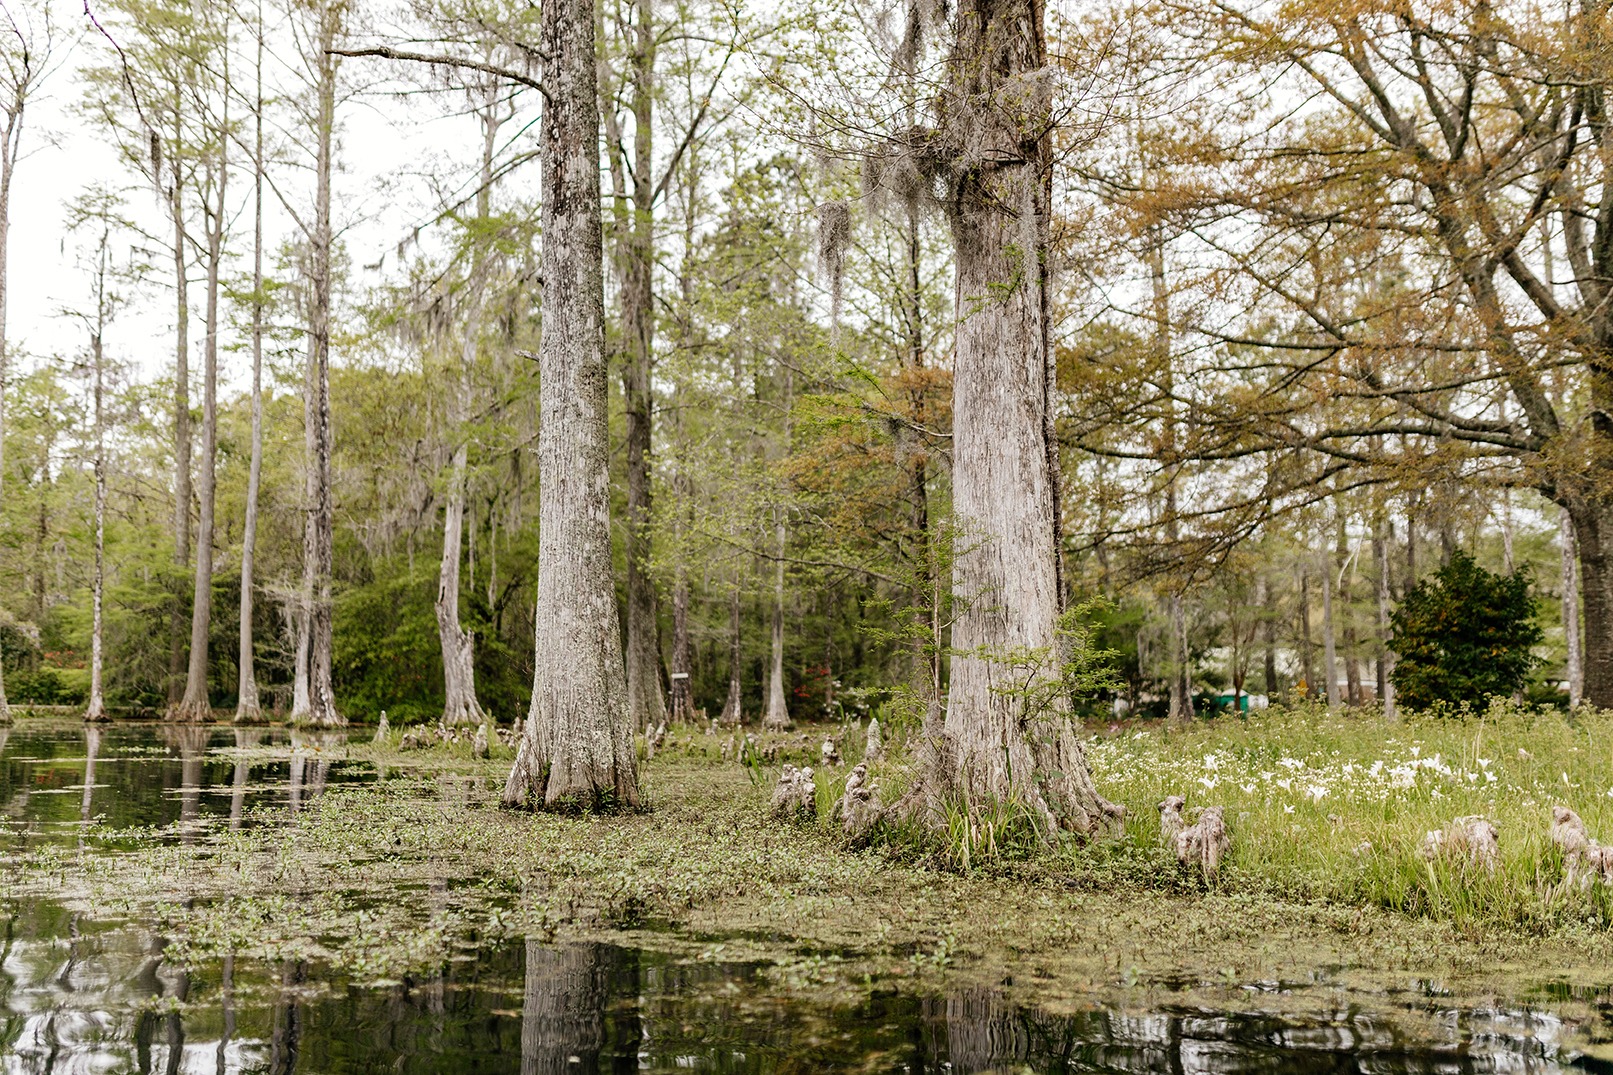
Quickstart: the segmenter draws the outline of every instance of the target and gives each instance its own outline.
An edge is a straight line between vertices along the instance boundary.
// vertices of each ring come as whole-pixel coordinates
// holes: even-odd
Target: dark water
[[[1216,1011],[1161,989],[1142,1010],[1091,1007],[1057,1015],[1011,1005],[1002,989],[973,987],[928,996],[879,984],[822,994],[760,964],[680,957],[651,945],[502,943],[468,954],[424,978],[384,987],[358,988],[305,961],[267,965],[223,960],[190,972],[164,957],[164,940],[144,923],[73,914],[49,899],[22,898],[0,892],[0,1072],[544,1073],[651,1072],[1498,1072],[1613,1071],[1594,1058],[1613,1037],[1613,990],[1539,989],[1522,996],[1457,1006],[1437,985],[1409,979],[1398,989],[1353,993],[1321,973],[1301,984],[1250,983],[1240,1011]],[[344,760],[341,741],[306,742],[297,760],[253,760],[232,755],[232,747],[287,743],[287,733],[129,726],[87,733],[75,724],[24,724],[0,734],[0,853],[43,842],[117,846],[108,830],[153,826],[183,840],[215,826],[265,824],[343,782],[374,777],[362,764]]]

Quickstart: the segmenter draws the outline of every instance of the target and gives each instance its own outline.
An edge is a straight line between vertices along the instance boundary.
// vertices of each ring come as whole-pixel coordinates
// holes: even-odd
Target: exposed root
[[[487,725],[484,723],[478,727],[474,737],[472,750],[474,758],[485,759],[489,756],[490,746]]]
[[[206,699],[198,700],[181,701],[170,707],[165,716],[166,721],[178,723],[203,723],[212,722],[213,712]]]
[[[838,766],[841,762],[841,756],[837,745],[832,738],[827,738],[823,741],[820,751],[822,764],[826,768],[832,768]]]
[[[865,742],[864,761],[871,764],[880,760],[884,753],[881,729],[877,718],[870,718],[865,735]]]
[[[1166,848],[1174,848],[1176,836],[1187,827],[1182,811],[1186,802],[1185,797],[1178,795],[1171,795],[1159,803],[1161,841]]]
[[[771,811],[775,817],[788,820],[809,819],[816,817],[816,788],[811,767],[798,768],[789,764],[784,764],[771,801]]]
[[[1603,846],[1590,837],[1580,816],[1568,807],[1553,807],[1553,823],[1550,830],[1551,841],[1562,851],[1565,868],[1565,886],[1587,888],[1598,878],[1606,885],[1613,886],[1613,846]]]
[[[1223,807],[1211,806],[1203,809],[1196,824],[1176,831],[1172,839],[1172,845],[1179,862],[1190,868],[1196,866],[1201,870],[1206,881],[1212,883],[1216,880],[1220,864],[1230,846],[1230,837],[1225,825]],[[1179,795],[1165,801],[1180,800]]]
[[[1431,830],[1426,833],[1419,850],[1419,856],[1429,861],[1445,858],[1456,860],[1469,867],[1480,867],[1492,873],[1498,861],[1498,830],[1492,821],[1480,815],[1457,817],[1445,830]]]
[[[877,782],[869,778],[867,765],[859,762],[848,777],[842,798],[836,804],[831,819],[841,822],[844,835],[854,847],[866,842],[884,815]]]
[[[374,743],[381,744],[387,742],[390,736],[390,728],[386,712],[383,710],[380,714],[378,725],[372,740]]]

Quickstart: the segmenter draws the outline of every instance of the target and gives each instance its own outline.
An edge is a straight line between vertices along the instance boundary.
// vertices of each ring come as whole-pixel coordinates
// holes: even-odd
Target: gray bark
[[[951,174],[947,214],[956,253],[953,502],[960,533],[952,586],[957,603],[951,680],[937,770],[967,802],[1019,799],[1039,814],[1044,824],[1090,835],[1110,827],[1121,811],[1096,794],[1083,752],[1059,700],[1032,710],[1020,689],[1024,672],[1009,663],[1010,654],[1032,650],[1055,654],[1061,601],[1058,559],[1058,505],[1049,421],[1052,360],[1048,331],[1047,263],[1051,156],[1046,109],[1015,88],[1044,69],[1043,7],[1034,0],[964,1],[954,15],[955,38],[940,102],[941,141],[954,147],[954,166],[968,159],[994,161],[992,168],[958,166]]]
[[[1559,537],[1561,550],[1562,593],[1561,598],[1562,618],[1566,647],[1566,665],[1565,670],[1571,706],[1580,706],[1584,696],[1584,673],[1579,611],[1579,584],[1577,568],[1577,544],[1572,520],[1567,510],[1559,510]]]
[[[785,570],[783,556],[785,549],[785,528],[782,509],[778,509],[776,525],[776,541],[779,558],[776,563],[775,586],[771,625],[771,662],[769,668],[767,692],[767,704],[762,723],[764,729],[777,731],[789,728],[791,724],[787,706],[784,682],[783,610],[785,591]]]
[[[1391,593],[1388,538],[1384,518],[1380,511],[1376,524],[1373,540],[1373,550],[1377,577],[1376,592],[1379,639],[1378,643],[1377,670],[1378,689],[1385,719],[1391,723],[1398,720],[1392,676],[1395,657],[1389,646],[1391,631],[1390,619]]]
[[[89,695],[84,720],[97,723],[109,719],[103,692],[103,618],[105,575],[104,554],[104,532],[106,497],[106,476],[104,406],[104,362],[103,339],[107,308],[105,292],[106,244],[103,235],[97,279],[97,324],[91,341],[95,446],[94,471],[94,573],[92,585],[92,628]],[[93,780],[93,755],[86,781],[86,808],[89,796],[88,786]]]
[[[222,148],[216,166],[213,204],[208,207],[207,254],[206,330],[204,351],[203,444],[198,489],[198,518],[189,657],[184,695],[176,708],[170,709],[169,719],[195,722],[212,719],[209,691],[209,650],[211,619],[217,441],[217,379],[219,320],[221,313],[219,293],[228,167]]]
[[[238,701],[234,721],[239,724],[259,723],[264,719],[255,672],[254,610],[255,602],[255,555],[262,462],[262,436],[263,414],[261,385],[263,326],[263,196],[264,174],[263,118],[264,107],[262,81],[264,45],[264,23],[259,0],[256,77],[254,176],[254,214],[251,407],[251,443],[242,548],[238,643]]]
[[[316,191],[315,216],[311,236],[311,288],[304,404],[306,472],[306,493],[299,666],[306,683],[304,694],[296,699],[289,719],[295,724],[318,726],[344,726],[347,720],[336,710],[332,682],[332,588],[334,512],[332,482],[332,441],[329,372],[332,252],[331,188],[338,61],[330,54],[341,28],[341,6],[327,2],[317,10],[314,42],[316,54],[308,58],[316,76]]]
[[[654,318],[653,270],[654,266],[653,214],[655,191],[652,154],[655,46],[651,0],[635,0],[631,69],[631,106],[634,122],[631,221],[618,220],[621,255],[621,326],[626,351],[622,365],[626,428],[627,504],[626,533],[626,658],[628,705],[635,728],[654,728],[666,719],[666,702],[662,691],[656,591],[649,571],[651,507],[652,381]]]
[[[174,231],[173,248],[176,293],[174,435],[175,453],[174,562],[181,576],[190,564],[190,503],[192,492],[191,457],[191,427],[189,385],[189,324],[188,283],[185,251],[188,241],[184,223],[182,175],[176,151],[172,166],[172,190],[170,196],[170,209]],[[170,623],[170,662],[167,694],[170,706],[177,705],[182,696],[185,653],[181,626],[182,618],[181,607],[176,597]],[[179,140],[176,115],[175,147]]]
[[[534,687],[526,732],[503,794],[505,804],[561,809],[636,809],[640,799],[613,581],[610,540],[606,368],[603,333],[603,293],[595,20],[592,0],[553,0],[540,9],[541,78],[547,94],[540,135],[542,178],[542,335],[540,344],[539,559],[535,620]]]
[[[1338,681],[1337,655],[1334,625],[1334,582],[1333,578],[1334,564],[1330,553],[1324,552],[1322,560],[1323,601],[1322,624],[1324,659],[1324,674],[1326,681],[1326,699],[1330,709],[1337,709],[1342,701]]]
[[[680,723],[690,721],[694,714],[691,679],[692,671],[689,613],[690,591],[686,570],[680,562],[677,569],[673,593],[673,637],[671,687],[673,720]]]
[[[435,608],[444,672],[445,703],[441,722],[446,725],[480,725],[486,718],[475,691],[474,637],[459,621],[460,577],[469,445],[462,427],[471,408],[474,363],[484,281],[484,254],[481,238],[477,239],[470,270],[457,385],[449,406],[450,432],[457,440],[451,463],[444,515],[443,543]],[[480,181],[476,204],[478,222],[489,219],[493,156],[500,120],[496,112],[496,84],[490,80],[486,85],[480,115],[483,124]]]
[[[722,723],[736,725],[743,723],[741,665],[741,605],[739,588],[736,584],[731,595],[730,610],[730,655],[729,668],[730,672],[728,690],[720,719]]]

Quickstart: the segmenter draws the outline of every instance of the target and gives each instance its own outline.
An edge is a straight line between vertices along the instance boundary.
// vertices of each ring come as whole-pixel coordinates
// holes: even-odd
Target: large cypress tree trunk
[[[958,605],[940,768],[967,801],[1019,799],[1050,824],[1090,836],[1109,827],[1122,811],[1098,795],[1060,697],[1039,706],[1015,690],[1024,672],[1005,662],[1010,651],[1043,650],[1055,665],[1061,597],[1056,544],[1058,506],[1049,431],[1051,376],[1046,278],[1051,166],[1048,103],[1031,85],[1046,65],[1041,0],[964,0],[955,16],[956,36],[941,102],[941,139],[953,152],[947,210],[956,253],[953,498],[959,533],[952,585]]]
[[[633,809],[640,800],[612,573],[610,538],[606,370],[603,333],[603,293],[595,20],[592,0],[552,0],[540,9],[541,76],[547,95],[539,138],[542,173],[542,334],[539,350],[541,432],[539,438],[539,561],[535,619],[534,687],[526,733],[504,790],[504,803],[564,809]]]
[[[299,656],[306,679],[306,696],[296,699],[290,718],[293,723],[318,726],[341,726],[347,722],[335,708],[332,678],[332,595],[333,541],[332,439],[329,372],[332,248],[331,192],[337,63],[329,50],[334,47],[341,19],[337,4],[327,2],[319,11],[313,65],[316,72],[316,214],[310,239],[312,280],[304,406],[306,467],[306,511]]]
[[[209,207],[207,292],[206,297],[206,335],[204,345],[203,441],[198,498],[199,511],[189,657],[185,691],[180,703],[170,711],[169,718],[184,721],[207,721],[212,715],[209,693],[209,652],[213,566],[214,510],[216,485],[217,401],[217,352],[220,310],[219,293],[228,162],[221,156],[217,164],[215,202]]]
[[[1613,638],[1613,505],[1599,498],[1577,498],[1568,505],[1578,546],[1585,644],[1583,658],[1583,701],[1599,708],[1613,708],[1613,642],[1607,641]]]

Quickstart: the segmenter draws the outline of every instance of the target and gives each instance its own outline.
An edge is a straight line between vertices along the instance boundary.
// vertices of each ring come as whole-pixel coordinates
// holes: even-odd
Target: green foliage
[[[405,572],[388,574],[344,592],[336,601],[333,637],[333,679],[340,709],[364,720],[384,709],[395,723],[440,717],[444,699],[440,648],[434,609],[435,580]]]
[[[1399,657],[1392,678],[1403,705],[1415,709],[1462,702],[1482,703],[1491,696],[1509,696],[1525,687],[1530,672],[1542,662],[1532,650],[1545,639],[1535,619],[1536,605],[1527,568],[1505,576],[1485,570],[1469,555],[1457,549],[1439,571],[1412,587],[1392,614],[1392,647]]]
[[[72,706],[83,705],[88,695],[88,671],[81,669],[66,669],[45,665],[33,671],[21,670],[7,673],[5,682],[8,701],[14,704]]]

